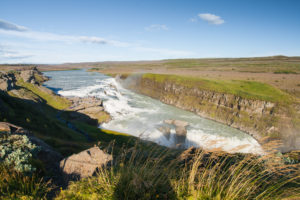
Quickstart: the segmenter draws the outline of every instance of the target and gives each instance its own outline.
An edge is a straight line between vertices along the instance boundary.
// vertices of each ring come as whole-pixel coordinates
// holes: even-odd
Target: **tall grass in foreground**
[[[192,161],[192,164],[183,171],[179,181],[175,181],[175,187],[179,195],[182,199],[186,199],[188,197],[191,199],[203,199],[207,200],[211,199],[220,200],[251,199],[280,199],[285,196],[299,195],[299,191],[296,191],[300,185],[299,180],[299,168],[295,165],[284,166],[279,160],[275,161],[273,157],[260,157],[249,155],[239,157],[235,155],[223,155],[219,153],[213,153],[209,154],[198,151]]]
[[[46,199],[46,196],[51,189],[50,182],[46,182],[41,178],[39,178],[36,174],[30,175],[26,175],[20,172],[18,172],[11,168],[6,166],[0,165],[0,199],[7,200],[12,200],[10,199],[17,200],[35,200]]]
[[[174,152],[153,149],[150,151],[141,151],[136,147],[124,152],[114,162],[113,167],[106,169],[100,169],[97,176],[84,179],[80,181],[71,183],[67,189],[60,192],[56,199],[105,199],[109,200],[114,199],[189,199],[220,200],[251,199],[281,199],[285,197],[300,196],[300,178],[299,165],[285,165],[282,161],[282,159],[271,156],[262,156],[235,154],[229,154],[217,152],[209,152],[193,149],[182,154],[177,154],[176,159]]]

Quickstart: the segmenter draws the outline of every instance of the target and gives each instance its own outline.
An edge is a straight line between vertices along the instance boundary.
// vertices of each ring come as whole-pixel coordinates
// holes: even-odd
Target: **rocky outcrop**
[[[43,82],[49,80],[49,78],[43,75],[35,66],[31,68],[22,69],[12,72],[0,72],[0,89],[5,92],[10,92],[10,95],[27,100],[31,100],[36,103],[41,103],[45,102],[38,93],[38,95],[31,91],[24,87],[28,87],[35,86],[33,88],[47,96],[54,102],[59,96],[57,95],[51,90],[41,85]],[[74,97],[69,99],[72,104],[70,108],[65,111],[75,111],[73,112],[69,112],[69,118],[76,120],[86,122],[92,125],[97,125],[110,120],[110,115],[106,112],[104,110],[101,100],[97,98],[93,97],[86,97],[84,98]]]
[[[33,67],[29,69],[21,70],[19,72],[19,76],[22,78],[24,82],[26,82],[34,84],[40,84],[45,81],[49,80],[49,78],[45,76],[43,76],[41,72],[37,70],[37,68],[35,67]]]
[[[0,72],[0,90],[7,91],[8,91],[14,88],[15,87],[15,83],[16,81],[14,73],[9,73],[11,72],[6,73]]]
[[[67,98],[71,101],[72,105],[68,110],[72,111],[76,111],[69,114],[72,119],[84,121],[89,120],[85,117],[87,116],[97,121],[97,124],[100,124],[104,122],[108,122],[110,119],[110,115],[106,112],[105,112],[103,107],[102,100],[98,98],[94,97],[86,97],[82,98],[78,97],[69,97],[71,98]],[[89,122],[92,123],[94,122]]]
[[[8,91],[12,90],[16,88],[16,84],[17,80],[21,79],[25,82],[26,82],[39,85],[43,83],[45,81],[49,80],[49,78],[42,75],[43,74],[39,71],[38,71],[36,67],[31,67],[33,68],[26,69],[22,69],[11,72],[0,72],[0,90],[7,91]]]
[[[5,132],[6,133],[10,133],[11,131],[11,129],[8,123],[2,122],[0,122],[0,133]]]
[[[63,159],[60,163],[60,167],[63,172],[66,176],[68,178],[74,179],[75,178],[83,178],[91,176],[100,168],[102,167],[106,167],[112,160],[113,159],[111,155],[104,152],[100,149],[97,147],[93,147],[89,149],[88,149],[77,154],[75,154],[67,158]]]
[[[300,148],[299,136],[299,132],[293,128],[292,120],[288,114],[287,107],[279,106],[275,103],[266,101],[251,99],[246,99],[232,94],[228,94],[207,90],[200,89],[197,87],[189,87],[179,84],[175,81],[156,81],[155,79],[145,78],[142,76],[136,76],[133,78],[128,78],[124,80],[120,80],[124,86],[137,92],[151,97],[160,100],[161,102],[175,106],[179,108],[193,112],[203,117],[214,120],[246,132],[259,140],[267,135],[274,138],[279,138],[283,141],[282,151],[287,151]]]
[[[184,148],[185,146],[186,137],[187,131],[186,127],[190,124],[189,123],[184,121],[179,120],[175,120],[169,119],[171,120],[164,120],[164,123],[167,124],[175,126],[175,133],[176,131],[175,138],[175,146],[179,147],[180,148]]]
[[[19,126],[17,126],[13,124],[6,122],[0,122],[0,131],[9,133],[14,134],[23,134],[27,135],[31,133],[27,130]]]
[[[169,140],[170,139],[171,129],[169,126],[166,126],[162,125],[156,128],[160,131],[160,132],[164,134],[165,137]]]
[[[21,71],[20,75],[22,79],[26,82],[28,82],[34,84],[35,84],[35,80],[33,71],[31,70],[26,71],[28,70],[24,71]]]

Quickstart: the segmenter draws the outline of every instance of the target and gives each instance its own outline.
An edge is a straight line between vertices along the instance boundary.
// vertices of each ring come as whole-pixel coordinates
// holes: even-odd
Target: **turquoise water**
[[[186,148],[192,146],[201,147],[207,149],[213,149],[217,148],[228,152],[261,153],[262,149],[256,140],[247,134],[241,131],[211,120],[203,118],[193,113],[185,111],[169,105],[164,104],[159,101],[143,95],[137,94],[122,87],[114,78],[98,73],[92,72],[88,72],[84,70],[75,70],[71,71],[59,71],[45,72],[44,74],[51,77],[51,80],[45,83],[45,86],[49,87],[62,96],[79,96],[77,97],[94,96],[103,99],[104,108],[112,117],[111,121],[100,126],[103,128],[127,133],[141,138],[147,140],[153,141],[159,144],[171,147],[175,146],[175,130],[172,126],[170,137],[166,137],[158,128],[165,125],[164,120],[172,119],[181,120],[188,122],[187,133],[186,139],[184,145]]]

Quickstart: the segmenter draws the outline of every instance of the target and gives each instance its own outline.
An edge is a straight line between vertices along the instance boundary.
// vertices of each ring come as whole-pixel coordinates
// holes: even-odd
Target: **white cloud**
[[[82,36],[78,38],[80,39],[79,40],[83,42],[89,43],[104,44],[108,44],[108,41],[102,38],[96,37],[92,37]]]
[[[32,55],[25,55],[18,53],[3,53],[5,54],[0,54],[0,57],[2,57],[6,59],[23,59],[32,57]]]
[[[25,27],[10,23],[0,19],[0,35],[5,35],[18,37],[25,38],[33,40],[46,41],[54,41],[70,43],[79,42],[98,44],[102,45],[107,44],[114,46],[123,47],[130,46],[130,44],[123,42],[113,40],[109,40],[104,38],[92,36],[80,36],[68,35],[56,34],[47,32],[43,32],[33,31],[26,28]]]
[[[7,59],[22,59],[32,57],[32,55],[23,54],[15,51],[9,50],[10,49],[6,46],[0,44],[0,58]]]
[[[21,32],[29,30],[25,27],[14,24],[0,19],[0,29],[10,31],[17,31]]]
[[[219,16],[213,14],[207,13],[201,13],[203,14],[198,14],[198,15],[202,20],[206,21],[211,24],[219,25],[224,23],[225,21]]]
[[[130,44],[128,43],[113,40],[109,40],[104,38],[93,36],[80,36],[64,35],[45,32],[29,31],[24,32],[0,30],[0,35],[5,35],[18,37],[22,38],[26,38],[31,40],[46,41],[55,41],[69,43],[74,43],[79,42],[97,44],[103,45],[108,44],[113,46],[122,47],[130,46]]]
[[[69,35],[59,34],[47,32],[41,32],[28,29],[21,31],[23,29],[18,25],[14,25],[20,28],[0,28],[0,36],[5,36],[12,39],[19,38],[26,39],[21,42],[28,45],[30,50],[19,52],[20,48],[20,42],[15,43],[14,47],[7,48],[0,44],[0,60],[4,61],[13,62],[8,60],[16,59],[14,61],[19,59],[20,60],[31,57],[28,62],[32,61],[36,61],[41,59],[44,60],[46,59],[44,55],[53,55],[47,51],[53,47],[48,47],[44,45],[37,45],[40,43],[34,43],[37,42],[54,42],[71,45],[81,43],[86,43],[102,45],[108,45],[116,47],[120,47],[125,48],[124,51],[133,53],[146,52],[152,53],[156,56],[161,57],[186,57],[194,54],[188,51],[175,50],[171,49],[159,48],[148,48],[148,44],[130,43],[114,40],[104,38],[95,36],[83,36]],[[168,27],[165,25],[158,24],[154,24],[144,29],[149,31],[168,30]],[[59,58],[55,54],[55,60],[64,60],[61,58],[66,58],[67,55],[71,55],[66,53]],[[72,51],[72,55],[77,51],[69,49],[68,51]],[[70,48],[65,45],[62,46],[65,48]],[[90,57],[83,57],[86,59]],[[37,50],[36,48],[40,48]],[[74,58],[75,60],[78,58]]]
[[[145,30],[148,31],[162,31],[160,30],[166,31],[170,29],[165,25],[163,24],[153,24],[147,27],[145,27]]]
[[[78,37],[79,41],[88,43],[101,44],[108,44],[113,46],[122,47],[127,47],[133,45],[125,42],[123,42],[113,40],[109,40],[102,38],[93,36],[89,37],[91,36],[80,36]],[[75,40],[77,39],[75,38],[74,38]]]

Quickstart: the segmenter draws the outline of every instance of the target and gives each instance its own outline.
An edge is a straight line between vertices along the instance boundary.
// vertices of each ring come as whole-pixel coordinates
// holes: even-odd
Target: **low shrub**
[[[30,161],[33,157],[40,149],[40,147],[39,147],[34,144],[32,144],[26,135],[21,135],[5,133],[1,133],[0,136],[0,162],[4,165],[12,167],[15,170],[22,173],[29,173],[29,174],[35,171],[35,167],[31,165]]]

